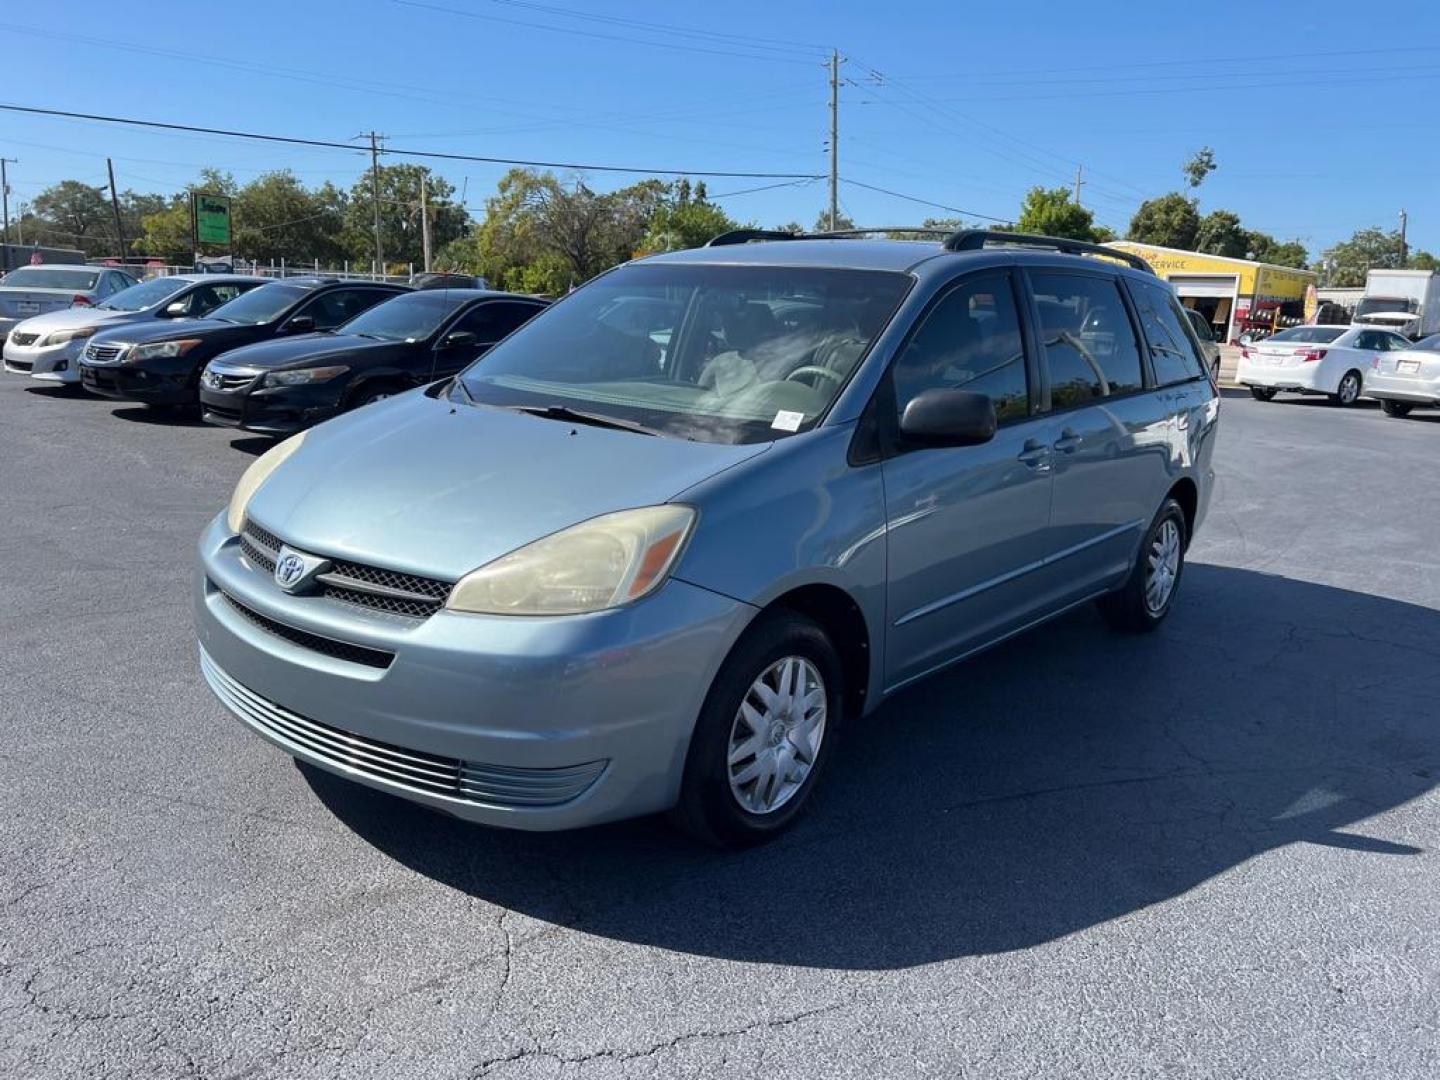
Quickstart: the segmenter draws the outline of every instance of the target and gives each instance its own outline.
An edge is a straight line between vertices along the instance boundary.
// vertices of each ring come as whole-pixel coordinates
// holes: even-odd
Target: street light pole
[[[3,207],[3,239],[3,243],[8,245],[10,241],[9,230],[8,199],[9,191],[6,165],[11,163],[18,164],[18,160],[0,157],[0,207]]]

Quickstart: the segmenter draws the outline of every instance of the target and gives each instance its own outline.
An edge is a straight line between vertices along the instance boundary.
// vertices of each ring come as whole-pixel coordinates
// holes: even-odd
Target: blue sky
[[[1220,168],[1199,191],[1202,209],[1234,209],[1249,227],[1303,240],[1313,253],[1365,225],[1395,226],[1400,208],[1409,210],[1411,244],[1440,250],[1439,141],[1431,132],[1440,73],[1440,4],[1390,3],[1372,25],[1354,3],[957,3],[953,0],[907,0],[903,3],[730,0],[723,4],[664,4],[650,0],[277,0],[206,4],[160,0],[128,5],[61,0],[11,2],[0,8],[5,102],[336,140],[376,128],[397,147],[482,155],[679,169],[820,174],[826,171],[828,48],[842,53],[840,166],[842,206],[861,224],[898,224],[948,212],[870,189],[876,187],[978,214],[1013,217],[1028,187],[1068,185],[1084,164],[1082,199],[1102,221],[1122,230],[1141,199],[1179,187],[1181,161],[1202,144],[1214,147]],[[104,183],[106,154],[114,157],[120,187],[179,191],[207,163],[232,171],[241,182],[269,169],[290,167],[307,182],[352,183],[367,163],[366,155],[138,130],[60,119],[0,114],[0,154],[13,159],[11,209],[59,178]],[[766,225],[813,220],[827,199],[823,180],[750,192],[768,181],[716,178],[707,183],[734,217]],[[506,166],[433,161],[478,215]],[[601,189],[639,176],[593,172],[586,179]]]

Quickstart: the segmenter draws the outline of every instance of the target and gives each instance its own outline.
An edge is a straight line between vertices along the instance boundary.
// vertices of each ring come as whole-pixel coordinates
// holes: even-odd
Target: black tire
[[[1139,550],[1134,567],[1121,588],[1098,599],[1097,606],[1112,629],[1127,633],[1140,633],[1152,631],[1162,623],[1172,607],[1183,577],[1185,551],[1188,544],[1188,532],[1184,511],[1175,499],[1167,497],[1147,530]],[[1169,590],[1159,608],[1153,607],[1147,599],[1147,573],[1149,560],[1167,522],[1173,523],[1178,532],[1177,562]]]
[[[843,728],[845,699],[842,667],[836,650],[820,626],[798,613],[780,611],[761,617],[734,647],[714,679],[698,717],[687,755],[680,799],[671,816],[676,825],[693,837],[713,846],[739,848],[771,840],[789,827],[801,814],[834,752],[839,729]],[[815,666],[823,682],[826,710],[824,730],[809,773],[785,802],[767,813],[757,814],[742,805],[732,789],[728,772],[731,741],[740,709],[755,682],[776,662],[789,657],[802,657]]]
[[[346,406],[347,411],[352,410],[395,395],[402,392],[402,388],[391,383],[376,383],[362,386],[352,394]]]
[[[1348,407],[1353,405],[1358,401],[1363,385],[1361,373],[1355,369],[1351,369],[1344,374],[1338,385],[1337,393],[1327,395],[1330,404],[1339,407]]]
[[[1382,410],[1386,416],[1391,417],[1403,418],[1408,416],[1414,407],[1412,403],[1381,399],[1381,406]]]
[[[1250,386],[1249,389],[1251,395],[1255,400],[1269,402],[1276,396],[1277,391],[1275,389],[1266,387]]]

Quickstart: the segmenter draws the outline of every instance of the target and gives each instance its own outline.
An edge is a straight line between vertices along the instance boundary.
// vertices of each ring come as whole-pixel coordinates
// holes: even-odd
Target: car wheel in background
[[[1096,605],[1113,629],[1132,633],[1147,632],[1158,627],[1170,610],[1183,572],[1187,534],[1186,517],[1176,499],[1167,497],[1146,533],[1134,566],[1124,585],[1119,589],[1101,598]]]
[[[1382,399],[1381,404],[1382,410],[1386,416],[1402,418],[1407,417],[1414,407],[1411,403],[1402,402],[1386,399]]]
[[[1343,407],[1351,406],[1358,400],[1361,390],[1361,376],[1358,370],[1351,369],[1343,375],[1334,394],[1327,395],[1331,404]]]
[[[379,384],[368,387],[363,387],[351,398],[348,408],[355,409],[394,396],[400,392],[399,388],[390,384]]]
[[[678,825],[697,839],[716,846],[739,847],[766,841],[786,829],[801,813],[833,752],[844,709],[843,675],[838,654],[826,634],[814,622],[793,612],[762,616],[731,651],[712,684],[692,733],[679,802],[672,815]]]
[[[1250,386],[1249,389],[1251,395],[1254,399],[1267,402],[1272,400],[1276,395],[1277,391],[1272,388],[1254,386]]]

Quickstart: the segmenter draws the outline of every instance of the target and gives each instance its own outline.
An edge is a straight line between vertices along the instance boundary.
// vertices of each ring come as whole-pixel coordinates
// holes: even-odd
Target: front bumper
[[[533,618],[475,616],[442,611],[423,620],[404,619],[313,596],[291,596],[242,557],[238,542],[218,517],[201,539],[194,600],[202,667],[218,698],[257,733],[293,756],[331,772],[472,821],[533,831],[571,828],[660,811],[676,801],[693,724],[720,663],[754,613],[748,605],[673,579],[652,596],[629,607],[588,616]],[[389,662],[358,662],[316,651],[292,634],[284,638],[240,613],[228,597],[283,627],[393,656]],[[464,784],[445,790],[451,768],[462,774],[505,778],[479,798]],[[584,790],[571,791],[578,776]]]
[[[289,435],[333,417],[340,412],[343,387],[338,383],[325,383],[312,386],[277,387],[257,387],[228,392],[209,389],[201,382],[200,393],[204,419],[208,422],[268,435],[280,436]]]
[[[67,383],[80,382],[79,359],[85,344],[85,338],[58,345],[41,347],[35,344],[20,347],[6,340],[3,349],[3,365],[7,372],[30,375],[40,380]]]
[[[1365,381],[1365,392],[1368,397],[1420,404],[1440,404],[1440,377],[1427,379],[1370,371]]]
[[[137,401],[157,405],[185,405],[195,402],[195,392],[192,382],[193,368],[180,371],[156,367],[127,364],[94,365],[80,361],[80,382],[87,391],[113,399]]]

